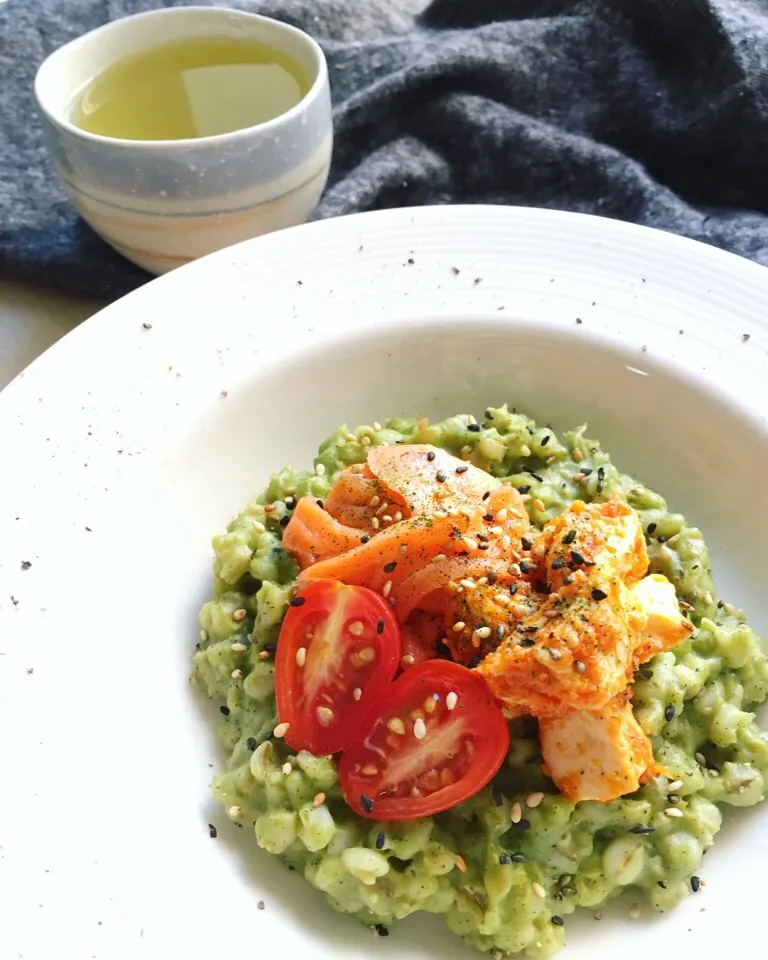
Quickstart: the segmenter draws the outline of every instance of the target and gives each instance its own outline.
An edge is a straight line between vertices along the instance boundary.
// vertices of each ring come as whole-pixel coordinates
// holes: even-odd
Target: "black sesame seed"
[[[488,584],[491,586],[495,585],[498,579],[498,575],[496,571],[492,570],[487,571],[487,576]]]
[[[467,429],[471,432],[479,432],[481,431],[481,427],[480,425],[475,423],[472,423],[468,425]]]
[[[383,831],[378,833],[375,843],[376,849],[382,849],[384,845],[385,841],[385,834]]]
[[[668,794],[667,798],[667,802],[672,804],[676,804],[681,801],[681,797],[677,794]]]
[[[698,892],[700,890],[701,882],[699,876],[693,875],[690,879],[690,884],[691,888],[694,893]]]
[[[522,468],[524,472],[525,472],[532,476],[532,478],[538,482],[543,482],[543,478],[535,473],[533,469],[527,465]]]
[[[271,741],[274,737],[274,731],[268,731],[263,734],[261,739],[263,744],[263,742]]]
[[[648,525],[647,530],[647,532],[650,536],[654,533],[657,528],[657,523],[653,522]]]
[[[26,560],[22,561],[21,562],[21,571],[25,571],[31,568],[32,565],[30,561]]]
[[[486,542],[484,543],[482,542],[478,544],[478,549],[482,550],[486,550],[489,549],[490,544]]]
[[[529,571],[529,564],[525,560],[521,560],[519,565],[522,574],[527,574]]]
[[[481,499],[484,501],[485,501],[489,498],[490,494],[490,491],[486,491],[483,495]]]
[[[507,854],[501,854],[499,858],[499,864],[505,865],[511,863],[511,857]]]
[[[587,477],[591,475],[593,471],[593,469],[589,467],[581,467],[579,472],[584,476]]]
[[[552,570],[559,570],[564,566],[565,562],[564,558],[558,556],[552,563]]]
[[[383,568],[385,573],[391,573],[396,569],[397,565],[397,561],[392,561],[386,564],[385,564]]]
[[[320,509],[324,509],[324,504],[323,500],[318,499],[317,501],[316,499],[316,503]]]
[[[362,544],[366,544],[370,540],[370,536],[366,535],[365,535],[361,537],[361,542]]]
[[[570,529],[563,539],[564,544],[568,545],[572,544],[576,537],[576,529]]]
[[[673,704],[668,704],[665,709],[664,715],[667,722],[669,722],[674,719],[675,715],[675,708]]]
[[[382,937],[386,937],[389,936],[389,929],[385,925],[381,924],[375,924],[374,928],[377,934]]]
[[[249,737],[247,740],[247,746],[249,750],[254,751],[257,747],[257,741],[255,737]]]
[[[525,536],[521,538],[521,545],[524,550],[530,550],[532,546],[532,541]]]
[[[442,471],[437,471],[436,476],[436,478],[437,482],[441,483],[445,482],[446,478],[446,474]]]
[[[519,642],[520,647],[531,647],[535,645],[535,640],[531,637],[524,637]]]
[[[521,863],[526,862],[526,855],[520,852],[511,854],[510,858],[513,862],[517,863]]]
[[[431,462],[435,460],[436,455],[434,451],[429,451],[427,455],[427,459]]]
[[[374,806],[374,802],[371,798],[364,794],[361,794],[360,798],[360,802],[361,806],[366,813],[369,813],[373,812]]]
[[[383,634],[385,626],[385,622],[383,619],[378,621],[376,629],[377,634],[379,635]]]
[[[643,835],[650,834],[654,832],[654,828],[647,826],[635,826],[631,828],[629,832],[634,834]]]
[[[494,516],[490,513],[486,513],[483,517],[484,521],[489,523],[493,521],[494,520]]]
[[[291,497],[286,497],[285,502],[287,509],[292,510],[296,508],[296,502],[295,498]]]
[[[230,708],[225,705],[221,705],[219,709],[221,713],[225,716],[229,716],[230,714]]]
[[[501,806],[504,800],[504,798],[500,788],[495,783],[492,787],[492,795],[494,802],[497,806]]]
[[[569,586],[573,583],[573,577],[569,575],[568,575],[564,577],[563,582],[564,585]]]
[[[608,594],[600,588],[594,587],[591,592],[592,599],[598,602],[607,599]]]
[[[554,925],[559,926],[564,926],[564,922],[563,918],[557,915],[552,915],[551,921]]]
[[[656,881],[658,886],[663,889],[667,889],[667,882],[663,880]]]
[[[209,837],[213,839],[217,838],[217,830],[214,825],[209,823],[208,826]]]
[[[272,641],[264,643],[263,648],[266,652],[274,652],[277,648],[277,644],[275,641]]]
[[[492,420],[493,418],[493,412],[490,408],[486,409],[486,410],[484,415],[486,420]]]
[[[509,590],[510,595],[514,596],[517,592],[518,590],[519,584],[515,582],[510,585]]]
[[[455,469],[456,474],[462,474],[467,472],[469,468],[467,464],[463,464],[459,466]]]
[[[599,481],[600,481],[604,480],[605,476],[605,470],[603,466],[598,467],[597,476]]]
[[[525,831],[529,830],[531,828],[531,824],[529,820],[523,818],[514,825],[519,829]]]
[[[298,607],[303,606],[306,602],[306,598],[302,596],[292,598],[289,604],[292,607]]]
[[[585,558],[578,551],[572,550],[570,554],[571,559],[574,564],[581,565],[585,564]]]
[[[480,656],[476,656],[470,661],[469,666],[470,669],[474,669],[482,663],[483,658]]]
[[[550,435],[546,435],[541,441],[541,446],[546,446],[552,437]]]
[[[522,485],[517,488],[519,493],[523,495],[527,494],[530,491],[531,487],[530,485]]]
[[[482,542],[488,542],[489,539],[487,535],[483,533],[480,533],[476,534],[476,539]]]
[[[287,526],[291,519],[289,515],[286,515],[281,518],[279,522],[280,526],[285,527]]]

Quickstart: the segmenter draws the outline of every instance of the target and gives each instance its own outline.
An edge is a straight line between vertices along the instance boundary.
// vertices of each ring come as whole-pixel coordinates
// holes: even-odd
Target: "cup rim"
[[[328,84],[327,62],[323,50],[314,38],[299,28],[274,18],[233,8],[192,5],[188,6],[161,8],[142,12],[110,21],[71,40],[54,50],[40,65],[35,75],[34,92],[38,108],[51,124],[73,136],[93,144],[142,150],[207,147],[243,139],[256,133],[268,132],[294,120],[302,114]],[[116,137],[110,137],[84,130],[47,105],[40,89],[46,73],[54,69],[56,60],[66,51],[101,32],[118,29],[125,23],[160,16],[188,15],[202,12],[216,17],[220,15],[267,24],[269,28],[291,34],[311,50],[317,60],[317,74],[309,89],[299,102],[285,112],[264,122],[224,133],[192,138],[152,140],[138,140]],[[145,49],[151,48],[151,42]]]

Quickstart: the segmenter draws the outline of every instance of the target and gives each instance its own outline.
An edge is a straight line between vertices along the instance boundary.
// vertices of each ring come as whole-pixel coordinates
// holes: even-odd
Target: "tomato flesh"
[[[508,752],[509,736],[507,724],[488,686],[481,677],[461,665],[449,661],[431,660],[409,668],[390,687],[386,698],[364,724],[366,732],[345,747],[340,766],[340,778],[345,800],[359,815],[371,819],[411,819],[430,815],[450,808],[481,790],[496,773]]]
[[[281,628],[275,659],[275,684],[279,722],[290,724],[284,738],[290,747],[320,756],[339,752],[359,728],[360,718],[375,709],[386,695],[399,664],[401,643],[398,625],[390,607],[381,596],[363,587],[351,586],[335,581],[312,581],[300,589],[287,612]]]

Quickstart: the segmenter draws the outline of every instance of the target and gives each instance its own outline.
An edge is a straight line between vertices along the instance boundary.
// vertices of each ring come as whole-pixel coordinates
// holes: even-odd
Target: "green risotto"
[[[568,917],[578,906],[594,911],[627,888],[662,913],[699,889],[701,860],[722,824],[721,804],[749,807],[763,799],[768,768],[768,742],[752,712],[768,698],[768,660],[763,643],[736,609],[717,599],[703,535],[649,488],[618,472],[604,452],[578,428],[558,440],[551,431],[504,407],[487,411],[482,424],[463,414],[432,425],[425,420],[394,418],[384,426],[341,428],[321,446],[313,472],[281,471],[213,543],[215,551],[213,598],[200,611],[201,637],[194,655],[193,684],[223,705],[220,737],[228,758],[211,789],[232,820],[254,831],[257,844],[295,869],[326,895],[332,907],[384,932],[395,921],[419,910],[443,914],[450,930],[498,958],[521,952],[545,958],[565,944]],[[437,445],[527,493],[531,522],[540,527],[574,500],[597,501],[620,495],[637,511],[646,533],[651,572],[665,575],[674,585],[679,599],[690,606],[694,635],[637,670],[633,691],[634,714],[652,741],[655,758],[671,775],[655,777],[634,794],[606,804],[566,801],[543,774],[535,721],[512,721],[509,757],[488,788],[451,810],[422,820],[378,823],[358,817],[344,804],[333,760],[293,751],[271,734],[276,724],[273,657],[298,568],[281,545],[281,535],[297,497],[324,498],[341,470],[366,459],[368,445],[399,442]],[[510,809],[519,802],[524,816],[512,824]]]

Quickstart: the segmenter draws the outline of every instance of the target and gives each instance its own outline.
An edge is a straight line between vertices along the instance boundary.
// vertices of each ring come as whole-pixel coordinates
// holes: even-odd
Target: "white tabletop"
[[[18,283],[0,280],[0,390],[40,354],[79,323],[96,312],[105,305],[103,301],[61,294],[36,292],[29,287]]]

